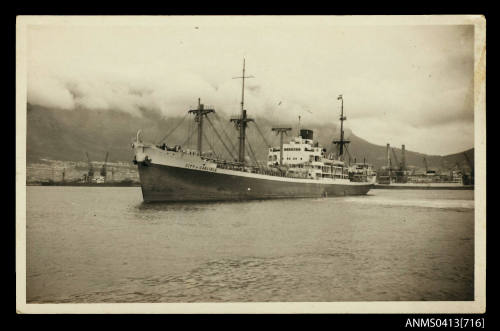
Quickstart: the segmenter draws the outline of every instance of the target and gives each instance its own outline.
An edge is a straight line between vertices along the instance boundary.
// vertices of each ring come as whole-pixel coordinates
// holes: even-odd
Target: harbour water
[[[243,202],[143,204],[140,187],[39,187],[27,187],[26,253],[27,265],[27,303],[161,302],[244,302],[369,301],[474,300],[474,191],[373,190],[366,196],[312,199],[269,200]]]

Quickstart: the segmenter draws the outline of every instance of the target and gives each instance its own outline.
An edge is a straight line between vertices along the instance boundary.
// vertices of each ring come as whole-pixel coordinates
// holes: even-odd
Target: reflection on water
[[[396,300],[473,300],[474,203],[472,191],[421,191],[373,190],[366,196],[313,199],[295,199],[234,202],[182,203],[143,203],[140,188],[27,187],[27,302],[208,302],[239,301],[373,301]]]
[[[140,202],[136,207],[139,213],[147,212],[149,211],[153,212],[176,211],[182,211],[193,212],[207,210],[205,209],[213,207],[217,203],[210,202],[206,202],[202,203],[198,202],[197,203],[189,202],[172,202],[168,203],[158,202],[152,203],[144,202]]]

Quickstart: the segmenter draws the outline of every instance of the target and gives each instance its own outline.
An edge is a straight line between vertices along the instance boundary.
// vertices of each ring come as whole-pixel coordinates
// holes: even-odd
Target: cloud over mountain
[[[197,98],[227,114],[238,113],[241,94],[241,82],[232,78],[241,75],[242,58],[247,57],[247,73],[256,77],[247,81],[246,104],[252,116],[265,116],[276,123],[295,121],[300,114],[304,123],[338,123],[339,104],[336,99],[338,94],[344,94],[347,126],[359,135],[378,144],[390,142],[396,145],[404,144],[425,153],[442,154],[459,151],[473,146],[473,26],[337,26],[334,18],[295,18],[167,17],[157,25],[107,25],[32,26],[28,32],[28,102],[34,105],[76,111],[82,108],[99,111],[121,111],[137,117],[153,112],[163,116],[180,116],[197,103]]]

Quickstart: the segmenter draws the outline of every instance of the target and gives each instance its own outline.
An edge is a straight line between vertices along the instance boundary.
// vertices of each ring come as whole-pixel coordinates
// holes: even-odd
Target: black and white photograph
[[[481,15],[363,16],[250,16],[17,16],[16,34],[16,310],[21,313],[480,313],[486,310],[486,106],[485,102],[486,20]]]

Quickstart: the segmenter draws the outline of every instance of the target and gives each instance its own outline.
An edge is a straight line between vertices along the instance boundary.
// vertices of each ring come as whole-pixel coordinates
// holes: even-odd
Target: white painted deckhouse
[[[287,166],[289,172],[294,172],[301,177],[306,173],[308,178],[318,179],[321,178],[329,178],[348,179],[348,168],[344,167],[344,162],[327,158],[325,154],[326,150],[313,141],[313,130],[302,129],[299,136],[295,137],[287,144],[283,144],[283,152],[281,153],[280,147],[269,148],[267,166],[273,166],[282,165]]]

